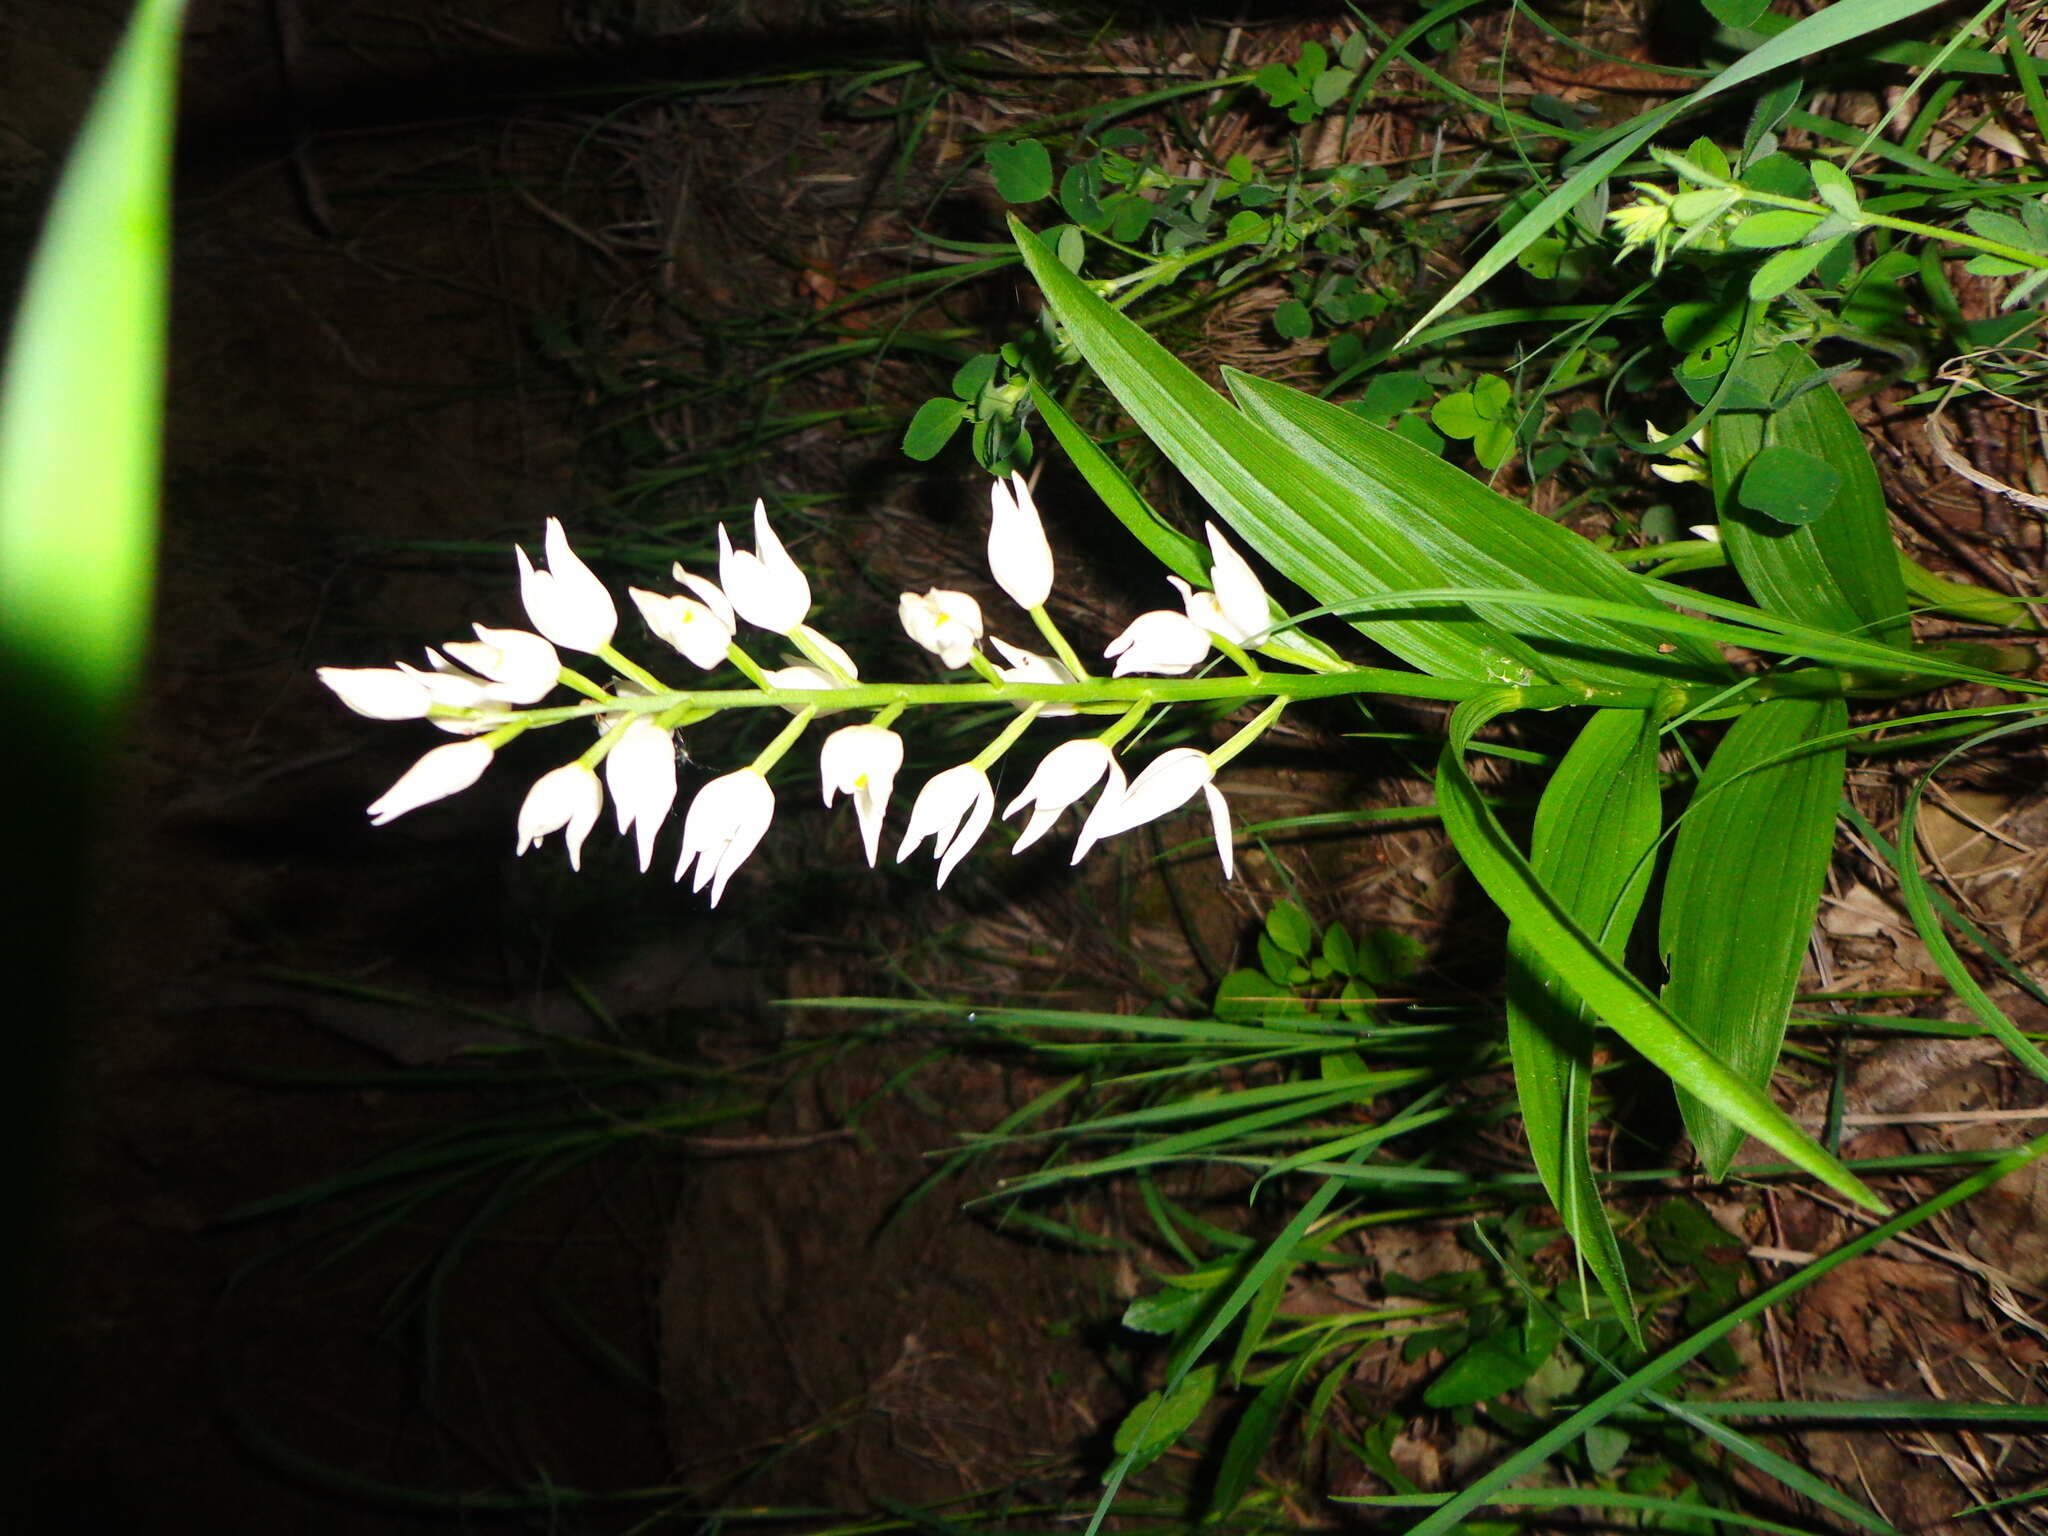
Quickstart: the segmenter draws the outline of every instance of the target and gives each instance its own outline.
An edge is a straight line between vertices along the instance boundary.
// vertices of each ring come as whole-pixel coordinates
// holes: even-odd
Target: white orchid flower
[[[470,642],[450,642],[442,648],[452,660],[488,681],[483,693],[489,701],[520,705],[536,704],[556,688],[562,666],[555,648],[545,637],[525,630],[489,628],[477,623],[472,627],[478,639]]]
[[[603,811],[603,790],[596,772],[578,761],[550,771],[532,785],[518,813],[516,851],[520,854],[539,846],[552,832],[563,831],[572,870],[580,870],[581,846]]]
[[[1054,574],[1053,558],[1029,485],[1020,474],[1013,474],[1008,483],[996,479],[991,488],[992,517],[988,542],[988,560],[993,577],[1013,602],[1028,610],[1043,606],[1049,596]]]
[[[681,855],[674,878],[679,881],[694,862],[696,868],[690,887],[695,893],[711,887],[711,905],[716,907],[731,876],[759,844],[774,817],[774,794],[764,775],[748,767],[710,781],[696,794],[685,817]]]
[[[922,595],[906,592],[899,599],[899,618],[907,634],[919,646],[937,656],[945,668],[966,666],[985,630],[979,603],[968,593],[933,588]]]
[[[1103,655],[1116,661],[1114,675],[1119,677],[1135,673],[1182,676],[1204,660],[1211,649],[1207,631],[1184,614],[1166,610],[1155,610],[1141,615],[1104,649]]]
[[[435,700],[414,670],[402,668],[345,668],[328,666],[315,669],[318,680],[334,692],[347,709],[367,718],[384,721],[425,718]]]
[[[917,845],[931,837],[934,854],[939,862],[936,884],[942,888],[950,874],[984,832],[993,816],[994,793],[986,772],[970,763],[942,771],[923,786],[914,804],[907,829],[895,859],[900,864]]]
[[[652,633],[700,669],[711,670],[725,661],[736,631],[735,614],[723,594],[713,583],[689,576],[678,567],[679,578],[693,583],[699,597],[656,593],[632,587],[627,591]]]
[[[491,763],[495,751],[483,741],[466,741],[441,745],[425,753],[390,789],[367,809],[373,825],[381,826],[418,807],[454,795],[474,784]]]
[[[806,576],[789,556],[767,520],[764,502],[758,499],[754,510],[756,551],[735,550],[722,523],[719,528],[720,567],[719,580],[724,596],[739,617],[756,627],[786,635],[805,620],[812,599]]]
[[[827,737],[820,750],[820,773],[824,803],[828,808],[842,792],[852,797],[869,867],[875,867],[886,806],[906,751],[901,735],[885,727],[869,723],[842,727]]]
[[[1076,864],[1095,843],[1165,816],[1185,805],[1199,790],[1206,798],[1225,879],[1234,878],[1234,855],[1227,804],[1213,784],[1214,769],[1207,754],[1195,748],[1174,748],[1159,755],[1118,795],[1104,794],[1085,824],[1072,861]]]
[[[1212,555],[1210,577],[1217,608],[1229,628],[1220,632],[1240,645],[1252,644],[1265,635],[1271,625],[1271,602],[1261,582],[1243,555],[1227,542],[1215,523],[1207,522],[1204,529]]]
[[[1168,575],[1166,579],[1181,595],[1185,616],[1206,634],[1219,635],[1234,642],[1238,640],[1238,631],[1224,613],[1216,592],[1194,588],[1178,576]]]
[[[636,714],[621,727],[623,734],[604,760],[605,782],[610,791],[619,834],[635,831],[641,872],[650,868],[654,844],[677,795],[676,758],[672,733],[646,714]]]
[[[1109,773],[1115,760],[1111,748],[1097,738],[1064,741],[1045,756],[1024,789],[1002,813],[1006,819],[1031,806],[1032,814],[1013,847],[1013,853],[1021,853],[1049,830],[1060,814],[1094,789]]]
[[[768,687],[776,690],[831,691],[838,685],[821,669],[809,663],[793,663],[782,668],[765,670],[763,675]]]
[[[1008,664],[997,668],[998,675],[1008,682],[1021,683],[1065,685],[1077,681],[1071,671],[1057,659],[1042,656],[1012,644],[997,636],[989,635],[989,642]],[[1050,719],[1071,716],[1077,712],[1073,705],[1049,704],[1040,711],[1040,718]]]
[[[544,540],[546,570],[535,569],[522,547],[515,546],[523,602],[534,629],[556,646],[592,654],[608,646],[616,630],[617,614],[613,600],[601,581],[572,551],[559,519],[548,518]]]

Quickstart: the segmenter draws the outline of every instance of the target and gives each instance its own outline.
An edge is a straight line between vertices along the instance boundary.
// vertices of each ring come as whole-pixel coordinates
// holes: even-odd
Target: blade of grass
[[[1402,335],[1404,346],[1432,322],[1467,299],[1564,218],[1599,185],[1665,127],[1719,95],[1817,53],[1838,51],[1865,35],[1934,8],[1939,0],[1842,0],[1792,23],[1688,96],[1612,129],[1610,143],[1583,163],[1510,230],[1498,239],[1457,283]]]
[[[1414,1526],[1405,1536],[1440,1536],[1457,1528],[1473,1510],[1487,1505],[1517,1479],[1537,1469],[1598,1424],[1639,1400],[1646,1390],[1661,1383],[1736,1328],[1794,1296],[1841,1266],[1988,1188],[2048,1154],[2048,1134],[2010,1152],[1919,1205],[1876,1226],[1780,1282],[1756,1294],[1668,1350],[1507,1457]],[[1728,1405],[1742,1411],[1756,1405]]]
[[[2042,725],[2047,717],[2012,722],[1987,731],[1956,746],[1915,782],[1902,809],[1894,868],[1905,904],[1918,932],[1945,978],[1991,1033],[2034,1075],[2048,1082],[2048,1057],[2020,1030],[1974,978],[1949,939],[1934,906],[1928,884],[1919,871],[1916,847],[1917,818],[1921,799],[1937,773],[1957,757],[1988,742]]]

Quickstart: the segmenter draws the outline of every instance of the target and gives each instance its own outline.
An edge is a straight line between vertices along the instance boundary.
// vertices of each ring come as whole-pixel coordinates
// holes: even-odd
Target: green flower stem
[[[1499,689],[1494,682],[1445,679],[1383,669],[1362,668],[1323,674],[1269,674],[1257,679],[1241,677],[1091,679],[1085,683],[1053,684],[960,682],[931,684],[863,683],[837,690],[719,689],[688,690],[523,711],[518,719],[525,725],[539,727],[602,714],[667,711],[676,709],[817,708],[825,710],[879,710],[896,703],[908,708],[959,705],[1067,704],[1082,708],[1125,705],[1144,699],[1157,704],[1242,700],[1261,695],[1296,700],[1369,694],[1457,702]],[[1719,682],[1695,687],[1604,688],[1582,683],[1530,685],[1518,689],[1522,708],[1541,710],[1580,706],[1659,710],[1675,699],[1684,707],[1722,696],[1727,687]],[[1744,694],[1750,700],[1779,696],[1832,697],[1847,692],[1845,676],[1831,669],[1815,667],[1765,676]]]
[[[1282,663],[1297,666],[1319,674],[1334,674],[1349,670],[1338,662],[1334,662],[1331,658],[1270,641],[1259,644],[1256,648],[1258,654]]]
[[[1261,679],[1263,675],[1259,666],[1243,648],[1227,637],[1212,631],[1208,635],[1212,645],[1237,665],[1249,679]]]
[[[1274,699],[1270,704],[1222,745],[1208,754],[1211,770],[1219,770],[1256,741],[1277,720],[1289,701],[1284,697]]]
[[[815,633],[807,624],[800,624],[787,633],[787,638],[794,644],[802,655],[836,684],[844,687],[856,680],[847,675],[825,648],[816,644]]]
[[[1967,232],[1870,212],[1859,206],[1854,220],[1859,227],[1880,228],[1968,248],[2031,268],[2048,267],[2048,253],[2028,250]],[[1739,189],[1742,200],[1776,208],[1813,214],[1823,218],[1833,215],[1834,210],[1819,201],[1768,193],[1743,187]]]
[[[1012,746],[1045,707],[1043,701],[1034,701],[1018,714],[971,762],[971,766],[986,771]]]
[[[727,658],[737,670],[759,689],[768,689],[770,685],[764,671],[736,641],[729,644]]]
[[[1137,726],[1155,701],[1149,692],[1130,705],[1117,720],[1097,738],[1105,745],[1113,749]]]
[[[648,690],[651,695],[669,692],[668,686],[648,671],[609,644],[595,654],[620,674]]]
[[[1091,675],[1070,644],[1059,630],[1044,607],[1040,605],[1029,610],[1029,615],[1040,633],[1052,648],[1057,658],[1077,680],[1086,681]]]
[[[624,737],[627,720],[621,719],[602,730],[598,737],[576,760],[581,766],[595,770]]]
[[[478,738],[494,752],[501,749],[520,735],[535,723],[529,718],[521,718],[512,721]]]
[[[806,705],[761,752],[750,766],[754,771],[765,775],[786,755],[819,711],[816,705]]]
[[[992,662],[977,649],[969,652],[968,666],[989,685],[1006,688],[1010,686],[1003,678]]]
[[[890,703],[877,712],[870,723],[879,728],[889,728],[908,706],[905,702],[899,699]]]
[[[575,690],[594,700],[607,701],[611,698],[608,691],[584,675],[564,665],[560,670],[559,680],[562,684]]]

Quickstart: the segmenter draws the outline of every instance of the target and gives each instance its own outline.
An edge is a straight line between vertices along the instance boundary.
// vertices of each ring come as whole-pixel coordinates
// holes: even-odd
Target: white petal
[[[387,721],[424,718],[434,701],[428,690],[415,676],[400,668],[352,668],[322,667],[315,670],[318,680],[333,691],[344,705],[354,712],[368,718]]]
[[[935,588],[921,595],[905,592],[899,597],[899,618],[907,634],[919,646],[937,655],[945,668],[965,667],[985,629],[979,604],[970,594]]]
[[[1211,783],[1205,783],[1202,788],[1209,810],[1219,858],[1226,881],[1234,879],[1234,845],[1227,804],[1221,792]]]
[[[712,780],[699,791],[686,813],[681,856],[674,875],[678,881],[694,861],[696,867],[691,889],[697,892],[711,886],[711,905],[716,907],[731,876],[758,845],[772,821],[775,807],[772,790],[763,775],[748,767]]]
[[[1217,606],[1229,628],[1220,632],[1240,644],[1249,644],[1265,634],[1271,624],[1271,603],[1259,579],[1241,553],[1228,543],[1213,521],[1204,525],[1212,555],[1211,580]]]
[[[689,572],[678,562],[672,564],[672,575],[677,582],[687,587],[721,619],[728,629],[736,629],[736,616],[731,604],[721,589],[713,581]]]
[[[934,855],[940,860],[936,883],[940,887],[982,834],[992,818],[994,805],[993,790],[984,772],[968,763],[944,771],[926,783],[914,804],[909,825],[896,857],[899,864],[924,839],[932,838]]]
[[[1095,788],[1108,772],[1114,759],[1110,748],[1097,739],[1080,739],[1062,743],[1045,756],[1022,793],[1015,798],[1003,813],[1007,819],[1030,805],[1034,812],[1014,845],[1012,853],[1021,853],[1049,830],[1060,814]]]
[[[651,716],[637,714],[623,726],[624,735],[605,759],[605,778],[612,797],[618,829],[622,835],[632,829],[636,834],[640,868],[644,874],[650,866],[654,844],[677,795],[676,762],[672,732],[659,726]]]
[[[760,628],[785,635],[802,622],[809,611],[811,596],[806,576],[792,561],[767,520],[764,503],[757,499],[755,514],[756,552],[735,550],[723,525],[719,528],[720,586],[739,617]]]
[[[1076,860],[1095,841],[1115,836],[1177,810],[1213,779],[1213,771],[1206,753],[1194,748],[1173,748],[1152,761],[1112,804],[1106,795],[1083,830],[1084,845],[1076,851]]]
[[[1083,825],[1070,859],[1070,865],[1078,865],[1094,845],[1105,835],[1102,830],[1116,812],[1128,790],[1128,785],[1121,766],[1112,758],[1103,791]]]
[[[724,663],[735,632],[729,618],[697,599],[671,594],[658,594],[631,587],[628,593],[652,632],[696,666],[706,671]]]
[[[781,668],[766,670],[763,675],[771,689],[794,691],[832,691],[836,686],[832,679],[816,666],[806,663],[795,663]]]
[[[870,868],[876,866],[880,834],[895,776],[904,758],[904,742],[896,732],[873,724],[846,726],[832,733],[820,749],[820,773],[824,802],[829,807],[840,793],[852,796]]]
[[[1043,606],[1049,594],[1054,575],[1053,558],[1028,483],[1019,474],[1013,474],[1008,485],[999,479],[993,483],[991,493],[992,516],[988,544],[988,558],[993,577],[1011,599],[1026,610]]]
[[[1184,614],[1166,610],[1155,610],[1141,615],[1104,649],[1105,657],[1116,659],[1115,676],[1123,676],[1134,672],[1167,675],[1183,675],[1205,659],[1211,646],[1206,632]]]
[[[474,740],[441,745],[424,754],[388,791],[368,808],[373,825],[384,825],[411,810],[460,792],[475,783],[492,761],[493,749],[483,742]]]
[[[536,570],[521,547],[514,547],[520,572],[522,599],[535,629],[558,647],[593,653],[609,645],[617,626],[616,608],[601,581],[572,551],[559,519],[548,518],[544,540],[547,569]]]
[[[525,705],[539,702],[558,685],[561,664],[555,648],[545,637],[523,630],[490,628],[479,624],[472,626],[479,639],[472,642],[453,642],[444,647],[448,654],[471,671],[491,680],[484,692],[491,701]]]
[[[603,810],[603,791],[596,773],[578,761],[553,770],[534,783],[523,802],[517,818],[517,853],[539,846],[547,835],[563,830],[572,869],[580,869],[581,846]]]

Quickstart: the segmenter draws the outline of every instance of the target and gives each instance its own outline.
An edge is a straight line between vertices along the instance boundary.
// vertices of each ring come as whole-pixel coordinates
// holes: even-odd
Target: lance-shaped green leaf
[[[1825,382],[1802,389],[1793,400],[1770,412],[1725,411],[1714,421],[1708,446],[1722,539],[1731,561],[1760,607],[1842,633],[1902,646],[1912,640],[1905,588],[1890,530],[1886,501],[1861,430],[1834,389]],[[1804,524],[1769,516],[1770,486],[1745,486],[1746,475],[1771,473],[1767,447],[1822,462],[1841,477],[1828,505]],[[1820,371],[1796,345],[1788,343],[1738,364],[1738,384],[1776,401]]]
[[[166,299],[167,213],[180,3],[149,0],[137,7],[64,171],[24,287],[0,390],[0,641],[14,675],[69,703],[73,724],[107,725],[133,688],[143,662],[154,565]]]
[[[1136,423],[1226,522],[1284,575],[1320,600],[1329,592],[1348,596],[1453,586],[1443,570],[1396,530],[1367,523],[1357,515],[1348,492],[1239,412],[1144,331],[1101,299],[1014,219],[1011,229],[1026,263],[1067,335]],[[1448,601],[1424,611],[1357,621],[1361,631],[1418,669],[1439,677],[1482,680],[1490,676],[1547,675],[1542,659],[1502,628]]]
[[[1035,382],[1030,386],[1034,404],[1067,455],[1105,505],[1163,566],[1196,586],[1207,586],[1210,555],[1205,544],[1174,529],[1150,506],[1117,465],[1080,427],[1054,396]]]
[[[1505,689],[1476,696],[1456,709],[1435,778],[1441,821],[1465,862],[1489,897],[1503,910],[1529,946],[1594,1013],[1662,1072],[1786,1159],[1871,1210],[1883,1211],[1882,1202],[1849,1170],[1817,1144],[1759,1087],[1737,1075],[1596,941],[1537,876],[1509,838],[1466,771],[1462,760],[1474,733],[1489,719],[1518,706],[1519,690]]]
[[[1608,954],[1619,962],[1648,887],[1660,825],[1657,768],[1658,731],[1647,711],[1603,710],[1593,714],[1546,787],[1536,814],[1530,850],[1530,871]],[[1507,1010],[1509,1048],[1530,1152],[1563,1223],[1633,1337],[1641,1338],[1620,1249],[1600,1197],[1590,1158],[1590,1091],[1595,1030],[1592,1014],[1518,927],[1510,929]]]
[[[1665,887],[1659,942],[1670,972],[1663,1001],[1742,1082],[1763,1090],[1777,1061],[1834,838],[1835,813],[1845,779],[1845,743],[1837,738],[1847,725],[1846,705],[1839,699],[1780,698],[1766,701],[1738,718],[1715,751],[1679,829]],[[1689,1131],[1711,1177],[1723,1176],[1740,1146],[1744,1129],[1679,1076],[1680,1102]]]
[[[1575,595],[1665,611],[1633,575],[1566,528],[1481,483],[1432,453],[1327,401],[1274,382],[1227,370],[1226,379],[1248,417],[1345,490],[1353,522],[1398,533],[1450,578],[1450,585]],[[1592,616],[1551,607],[1489,607],[1487,616],[1544,656],[1550,673],[1611,686],[1645,686],[1673,680],[1696,682],[1730,677],[1730,670],[1715,646],[1689,636],[1664,636],[1672,650],[1660,653],[1653,636]],[[1307,588],[1325,603],[1338,604],[1341,596]]]

